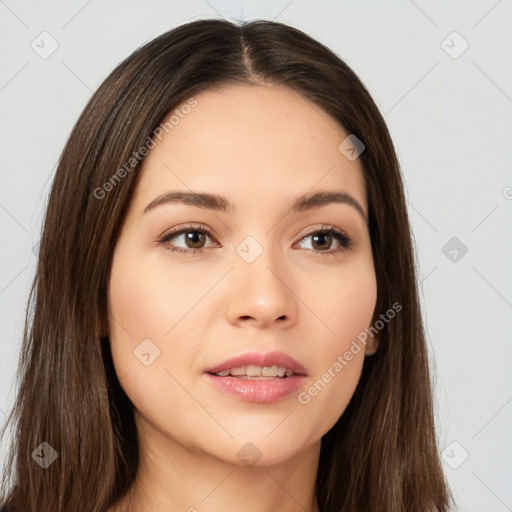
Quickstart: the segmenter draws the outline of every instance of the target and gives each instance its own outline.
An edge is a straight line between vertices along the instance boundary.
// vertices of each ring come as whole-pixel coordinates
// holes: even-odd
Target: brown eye
[[[320,233],[322,234],[313,235],[312,238],[312,244],[314,248],[318,248],[321,250],[329,249],[333,241],[333,237],[331,235],[324,233]]]
[[[311,245],[310,249],[316,252],[323,252],[331,254],[335,252],[345,250],[351,247],[352,241],[345,233],[333,227],[316,231],[302,238],[301,243],[308,239],[311,239]],[[334,248],[332,247],[333,243],[338,244]]]
[[[186,231],[185,234],[185,241],[187,246],[192,249],[202,248],[205,242],[205,234],[199,231]]]
[[[207,240],[213,238],[212,233],[204,227],[199,228],[199,227],[192,226],[180,229],[176,229],[169,231],[162,236],[158,243],[163,245],[170,250],[178,252],[187,253],[203,252],[206,247]]]

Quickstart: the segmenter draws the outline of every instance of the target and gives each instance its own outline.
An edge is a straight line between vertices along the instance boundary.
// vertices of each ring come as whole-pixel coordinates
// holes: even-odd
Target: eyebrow
[[[206,193],[188,192],[175,191],[168,192],[156,198],[147,205],[144,210],[144,214],[157,207],[166,204],[176,203],[189,205],[205,209],[233,214],[235,211],[235,206],[222,196],[214,194]],[[345,204],[353,207],[362,217],[366,224],[368,220],[361,205],[353,196],[346,192],[342,191],[321,191],[312,194],[300,196],[291,207],[291,211],[296,212],[302,212],[322,207],[332,203]]]

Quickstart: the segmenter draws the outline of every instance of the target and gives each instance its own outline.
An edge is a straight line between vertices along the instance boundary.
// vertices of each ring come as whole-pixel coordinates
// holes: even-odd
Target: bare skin
[[[337,123],[309,101],[286,87],[264,86],[232,86],[196,95],[197,105],[151,151],[145,160],[140,178],[115,251],[109,285],[110,337],[114,364],[123,388],[135,406],[142,462],[135,486],[115,510],[143,512],[231,512],[305,511],[318,512],[315,485],[321,439],[342,415],[358,383],[365,355],[377,350],[377,339],[371,340],[336,372],[332,365],[347,351],[358,334],[371,324],[378,294],[368,227],[364,218],[368,213],[361,162],[348,160],[337,147],[348,135]],[[272,403],[249,402],[219,390],[205,370],[232,357],[249,352],[267,353],[273,351],[284,352],[307,368],[307,376],[298,392]],[[188,204],[165,202],[143,211],[157,198],[170,191],[220,194],[233,204],[235,211],[215,211]],[[345,192],[359,204],[363,214],[352,204],[333,202],[305,211],[289,211],[292,204],[301,196],[321,192]],[[327,226],[339,229],[352,240],[347,249],[336,236],[320,236]],[[160,355],[147,366],[134,355],[143,340],[147,359]],[[159,242],[174,227],[196,234],[193,242],[183,233]],[[308,392],[320,378],[325,385]],[[246,256],[261,254],[249,263]],[[213,235],[201,231],[206,226]],[[330,379],[322,377],[330,369]]]

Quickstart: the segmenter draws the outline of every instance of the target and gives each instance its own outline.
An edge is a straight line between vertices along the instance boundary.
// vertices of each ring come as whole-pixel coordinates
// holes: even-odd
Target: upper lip
[[[292,370],[296,373],[307,375],[306,369],[299,363],[290,356],[284,353],[276,351],[263,354],[255,352],[246,353],[229,359],[206,370],[206,373],[216,374],[226,370],[248,366],[270,367],[275,366],[285,367],[287,369]]]

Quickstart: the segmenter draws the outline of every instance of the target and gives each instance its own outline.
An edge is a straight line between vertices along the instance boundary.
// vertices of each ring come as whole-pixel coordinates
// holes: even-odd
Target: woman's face
[[[377,294],[369,231],[364,217],[368,214],[360,159],[347,158],[338,148],[348,135],[326,113],[287,87],[267,86],[232,86],[200,93],[193,107],[183,109],[145,159],[132,202],[115,249],[109,287],[110,339],[115,368],[122,386],[135,407],[140,439],[150,439],[236,464],[274,464],[319,445],[319,441],[345,411],[360,378],[365,352],[375,351],[375,342],[353,344],[359,334],[371,325]],[[337,201],[315,196],[319,193],[338,194]]]

